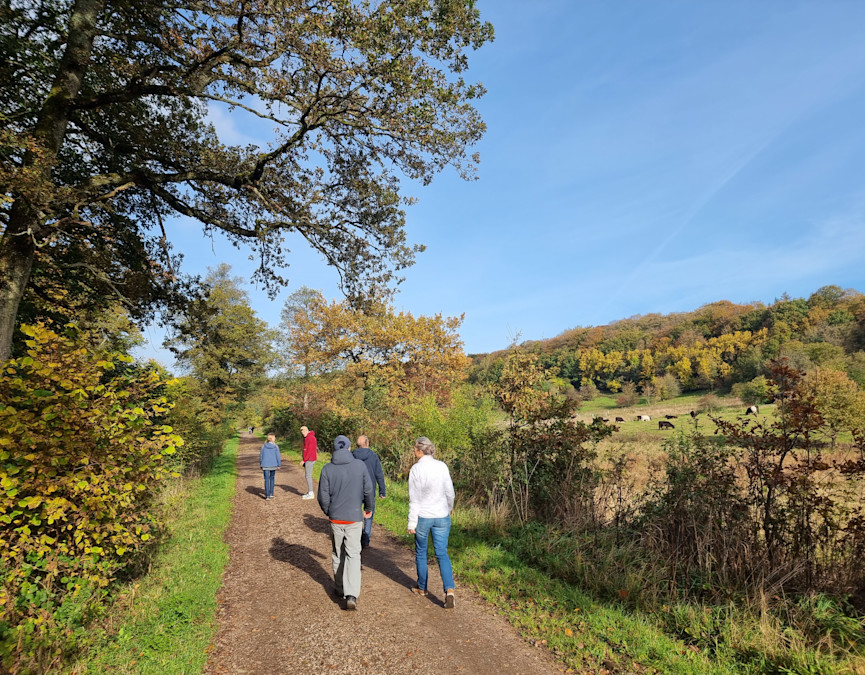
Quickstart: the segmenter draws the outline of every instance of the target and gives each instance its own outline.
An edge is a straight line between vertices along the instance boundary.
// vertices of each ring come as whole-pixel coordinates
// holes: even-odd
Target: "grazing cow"
[[[676,419],[677,419],[677,415],[675,415],[665,414],[664,416],[667,420]]]
[[[651,421],[651,420],[650,416],[646,415],[639,415],[636,417],[636,421]]]
[[[689,413],[692,418],[696,418],[698,414],[698,413],[693,410],[692,409]]]
[[[617,423],[626,421],[624,419],[624,418],[620,416],[616,416],[615,418],[615,422]]]
[[[746,415],[750,414],[757,415],[759,411],[759,410],[757,405],[751,405],[746,409],[745,414]]]
[[[673,429],[675,428],[673,424],[668,421],[662,420],[658,422],[658,426],[659,430],[668,429]]]
[[[608,423],[609,421],[609,419],[607,418],[602,418],[602,420],[604,423]]]

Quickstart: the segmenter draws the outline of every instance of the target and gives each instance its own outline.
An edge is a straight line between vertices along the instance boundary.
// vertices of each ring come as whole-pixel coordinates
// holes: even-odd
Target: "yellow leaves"
[[[20,500],[17,504],[22,508],[31,509],[31,510],[36,508],[42,504],[43,500],[41,496],[36,495]]]

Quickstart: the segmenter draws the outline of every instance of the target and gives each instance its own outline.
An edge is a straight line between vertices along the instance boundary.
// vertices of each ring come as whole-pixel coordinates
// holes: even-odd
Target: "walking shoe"
[[[357,597],[348,595],[350,596],[346,596],[346,610],[356,610],[357,606]]]
[[[446,600],[445,598],[444,608],[449,609],[453,609],[455,606],[455,596],[453,590],[449,590],[446,594]]]
[[[424,590],[421,589],[417,587],[414,587],[409,590],[413,593],[422,596],[428,596],[428,591]]]
[[[311,492],[310,492],[303,495],[302,494],[302,499],[308,500],[314,498],[314,494]]]

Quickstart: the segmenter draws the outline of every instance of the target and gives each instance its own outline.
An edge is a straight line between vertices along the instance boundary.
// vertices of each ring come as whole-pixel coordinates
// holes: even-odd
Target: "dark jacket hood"
[[[365,460],[373,456],[374,454],[370,448],[358,447],[353,452],[354,457],[360,460]]]

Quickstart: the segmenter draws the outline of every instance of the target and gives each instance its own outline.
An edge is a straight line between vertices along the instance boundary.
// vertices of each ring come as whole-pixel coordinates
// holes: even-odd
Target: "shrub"
[[[739,398],[747,405],[762,404],[768,402],[770,395],[768,379],[761,375],[746,383],[735,383],[732,388],[732,393]]]
[[[722,407],[721,399],[716,395],[712,393],[708,393],[700,398],[698,401],[698,412],[714,412],[718,410]]]
[[[622,388],[621,394],[616,399],[617,405],[622,408],[636,405],[639,400],[636,390],[636,385],[632,382],[626,382]]]
[[[678,379],[671,373],[665,373],[663,377],[657,379],[656,386],[658,395],[661,400],[666,400],[678,397],[681,393],[681,385]]]
[[[599,395],[599,391],[594,382],[589,381],[581,385],[579,389],[579,395],[582,400],[587,401],[595,399]]]
[[[24,327],[26,355],[6,362],[0,375],[0,566],[3,575],[0,590],[0,653],[5,667],[19,672],[42,671],[46,663],[69,645],[70,635],[86,621],[92,608],[91,600],[120,572],[134,564],[158,529],[150,504],[167,472],[163,458],[183,442],[163,420],[168,408],[158,373],[132,366],[130,356],[90,351],[81,335],[71,327],[62,336],[40,326]]]

